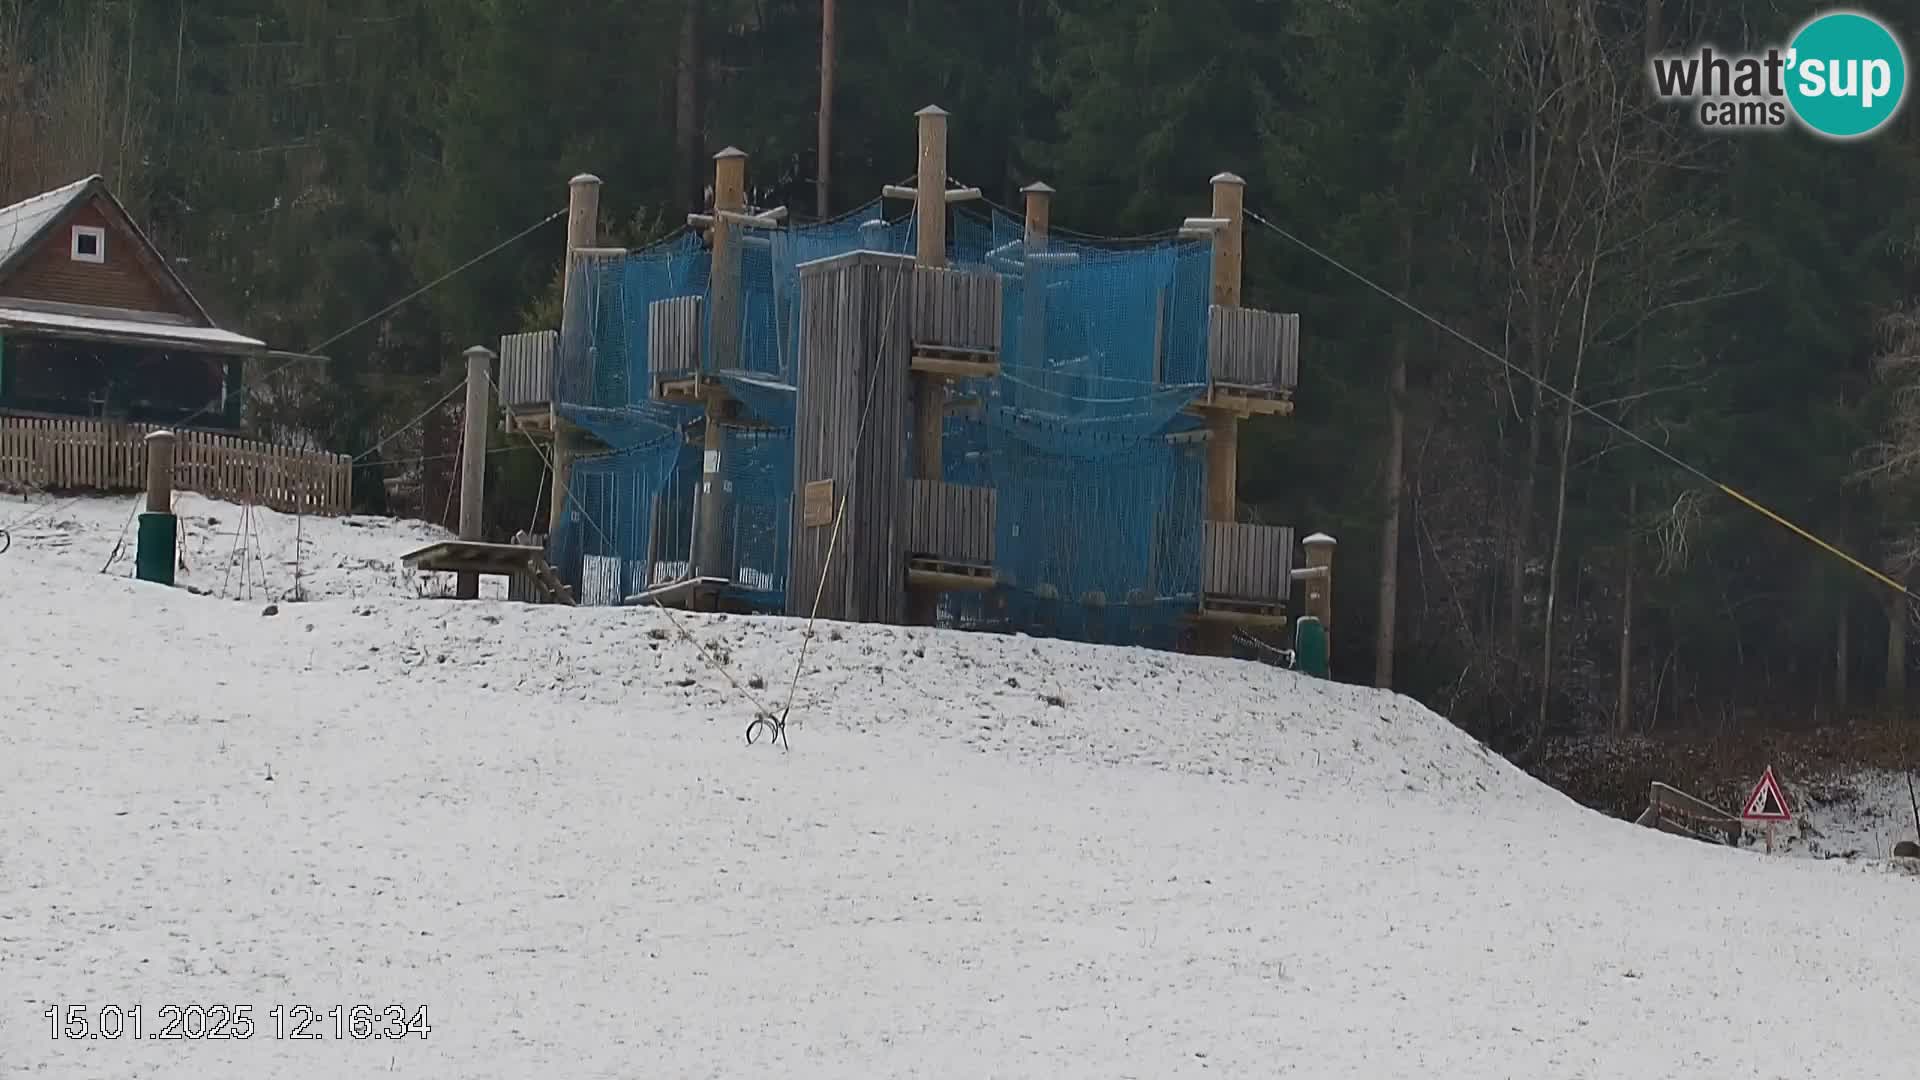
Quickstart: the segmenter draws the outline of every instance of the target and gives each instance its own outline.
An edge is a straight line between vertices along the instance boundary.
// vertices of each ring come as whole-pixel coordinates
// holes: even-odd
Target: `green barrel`
[[[1320,678],[1329,677],[1329,640],[1325,627],[1314,616],[1302,616],[1297,620],[1294,644],[1294,666],[1296,670]]]
[[[171,585],[175,582],[177,531],[177,518],[171,513],[143,512],[139,517],[137,536],[136,565],[136,576],[141,580]]]

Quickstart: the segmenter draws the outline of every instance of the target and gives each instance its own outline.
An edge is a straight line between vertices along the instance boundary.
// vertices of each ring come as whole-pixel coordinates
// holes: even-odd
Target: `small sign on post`
[[[1773,848],[1774,829],[1778,823],[1793,820],[1786,797],[1772,769],[1769,765],[1763,776],[1744,802],[1741,814],[1742,820],[1760,822],[1766,825],[1766,850],[1771,855]]]

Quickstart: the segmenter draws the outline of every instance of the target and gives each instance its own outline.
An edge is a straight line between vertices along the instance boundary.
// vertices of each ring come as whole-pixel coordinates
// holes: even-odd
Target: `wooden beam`
[[[908,584],[911,589],[932,595],[944,591],[991,591],[997,584],[996,578],[990,573],[985,575],[938,570],[920,566],[910,566],[907,574]]]
[[[962,378],[989,378],[999,376],[1001,365],[997,356],[979,359],[964,359],[952,356],[934,355],[916,352],[910,358],[910,370],[917,374],[934,377],[929,382],[945,377]]]

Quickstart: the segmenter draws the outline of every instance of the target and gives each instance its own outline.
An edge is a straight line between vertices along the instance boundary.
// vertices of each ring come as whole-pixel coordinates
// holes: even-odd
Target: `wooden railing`
[[[1284,604],[1290,593],[1290,572],[1293,531],[1290,527],[1207,521],[1203,523],[1204,538],[1203,591],[1209,595],[1239,600]]]
[[[345,514],[350,507],[351,458],[345,455],[290,450],[259,441],[204,431],[176,430],[174,488],[238,502],[249,502],[286,512]],[[0,416],[0,485],[57,490],[135,491],[145,488],[146,457],[144,439],[157,426],[84,419]]]
[[[994,560],[995,494],[993,489],[916,479],[911,481],[910,502],[906,548],[909,555],[934,558],[949,562],[990,566]]]
[[[1210,382],[1250,387],[1290,389],[1297,385],[1299,358],[1299,316],[1215,305],[1209,309],[1208,344],[1208,371]]]
[[[998,351],[1001,346],[1002,312],[1001,275],[931,267],[917,267],[912,278],[912,344],[975,351]]]
[[[654,301],[648,307],[648,371],[656,383],[660,378],[685,375],[702,369],[704,298],[699,296],[683,296]]]
[[[1662,782],[1655,781],[1650,784],[1649,805],[1635,822],[1670,833],[1710,842],[1737,846],[1743,833],[1743,823],[1735,816],[1698,798]]]
[[[500,347],[500,391],[503,405],[513,408],[546,405],[552,401],[554,360],[559,335],[555,330],[503,335]]]

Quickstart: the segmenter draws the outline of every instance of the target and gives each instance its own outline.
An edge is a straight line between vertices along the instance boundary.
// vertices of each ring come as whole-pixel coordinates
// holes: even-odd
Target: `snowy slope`
[[[1235,662],[935,631],[818,625],[794,702],[791,753],[743,742],[755,704],[782,698],[803,633],[788,621],[406,599],[389,593],[261,608],[122,580],[19,541],[0,561],[0,650],[10,662],[0,756],[0,1076],[115,1077],[948,1077],[1906,1077],[1920,1049],[1911,1019],[1920,979],[1903,939],[1918,883],[1861,868],[1710,848],[1589,814],[1519,773],[1413,702]],[[141,1004],[151,1033],[163,1004],[250,1005],[258,1030],[246,1041],[54,1041],[43,1008]],[[432,1033],[397,1041],[275,1038],[273,1006],[427,1005]]]
[[[426,523],[375,517],[320,517],[285,514],[261,507],[248,508],[188,492],[176,492],[173,505],[179,524],[178,585],[228,599],[277,602],[300,594],[311,598],[451,596],[453,574],[413,574],[400,565],[399,556],[452,534]],[[144,508],[145,495],[107,498],[0,495],[0,528],[11,533],[12,550],[0,559],[22,556],[39,564],[132,577],[135,543],[135,515]],[[483,596],[505,597],[504,579],[482,578]]]

